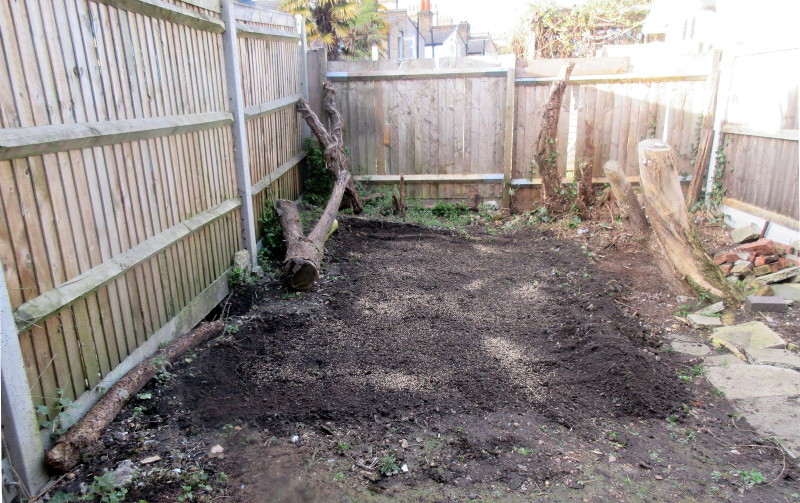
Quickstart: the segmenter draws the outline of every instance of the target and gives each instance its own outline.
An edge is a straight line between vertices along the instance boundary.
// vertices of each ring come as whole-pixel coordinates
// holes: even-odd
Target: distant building
[[[405,10],[389,10],[382,12],[387,22],[389,31],[386,46],[386,58],[392,60],[415,59],[423,56],[425,42],[419,31],[417,24],[410,18]]]
[[[383,14],[389,26],[389,31],[385,54],[388,59],[395,60],[422,58],[461,57],[472,55],[489,55],[498,53],[496,47],[489,34],[471,36],[469,22],[452,23],[452,16],[442,16],[431,8],[431,0],[422,0],[418,12],[410,13],[406,10],[398,8],[386,10]],[[400,1],[384,1],[384,7],[399,7]]]

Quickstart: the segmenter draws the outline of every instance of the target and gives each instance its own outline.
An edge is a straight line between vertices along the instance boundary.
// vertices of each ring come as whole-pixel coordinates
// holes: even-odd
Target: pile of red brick
[[[760,277],[789,267],[800,266],[800,257],[794,254],[798,252],[789,246],[774,242],[768,239],[763,238],[750,243],[739,245],[731,251],[717,254],[714,259],[726,276],[733,276],[743,279],[749,276]]]

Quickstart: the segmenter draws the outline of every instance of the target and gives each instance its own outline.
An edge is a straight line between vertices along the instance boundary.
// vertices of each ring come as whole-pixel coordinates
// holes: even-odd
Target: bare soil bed
[[[797,501],[798,471],[769,440],[759,438],[701,376],[680,380],[695,364],[686,357],[663,351],[658,334],[675,322],[668,313],[673,297],[646,253],[610,249],[598,265],[580,245],[531,228],[493,235],[480,230],[462,235],[407,225],[347,218],[329,244],[325,275],[315,292],[291,295],[273,278],[235,294],[229,333],[187,356],[186,360],[132,401],[103,436],[103,441],[59,488],[72,492],[129,459],[138,471],[124,501],[352,502],[373,501],[442,502],[469,501]],[[223,453],[210,453],[215,443],[225,448]],[[255,300],[259,303],[246,314],[243,308]]]

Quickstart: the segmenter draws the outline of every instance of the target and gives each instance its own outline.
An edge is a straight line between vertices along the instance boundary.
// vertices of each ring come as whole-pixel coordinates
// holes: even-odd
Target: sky
[[[494,35],[499,35],[512,30],[518,23],[520,18],[526,15],[531,0],[432,0],[433,11],[437,10],[443,15],[452,16],[454,24],[464,20],[470,23],[472,31],[477,33],[490,32]],[[412,6],[416,11],[420,4],[420,0],[396,0],[386,2],[387,7],[392,8],[397,3],[402,10]],[[581,0],[557,0],[561,3],[569,3],[573,4]]]
[[[434,10],[438,7],[438,11],[443,14],[452,16],[454,23],[464,20],[470,22],[472,32],[489,32],[498,35],[511,30],[528,11],[529,0],[432,0]]]

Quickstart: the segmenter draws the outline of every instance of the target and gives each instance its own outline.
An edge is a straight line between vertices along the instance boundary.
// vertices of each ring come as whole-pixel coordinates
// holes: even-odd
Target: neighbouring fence
[[[723,133],[716,146],[726,155],[724,165],[716,168],[725,171],[721,181],[727,196],[723,201],[726,208],[747,213],[795,231],[800,230],[800,162],[798,156],[798,86],[800,71],[796,63],[800,57],[800,49],[795,48],[744,48],[726,55],[722,70],[718,116],[718,128]]]
[[[301,192],[302,128],[293,106],[306,90],[304,37],[292,16],[222,0],[123,0],[13,1],[0,3],[0,46],[5,60],[0,71],[0,227],[0,256],[9,298],[0,305],[3,321],[3,453],[34,487],[32,459],[40,452],[14,444],[25,443],[26,407],[18,388],[28,388],[40,420],[56,418],[61,397],[77,400],[62,418],[69,423],[83,414],[112,383],[166,340],[196,325],[228,292],[227,277],[234,253],[244,246],[256,254],[256,221],[268,197],[297,198]],[[5,349],[17,341],[22,363],[14,362]],[[6,387],[17,389],[10,399]]]
[[[359,180],[375,184],[396,184],[403,173],[410,196],[426,199],[466,199],[476,195],[501,198],[505,181],[513,190],[517,209],[528,209],[538,202],[540,181],[533,160],[533,148],[541,126],[541,114],[552,82],[564,60],[511,61],[500,58],[455,58],[451,59],[328,63],[327,74],[339,93],[346,129],[346,140]],[[592,163],[594,176],[602,181],[602,165],[609,159],[618,160],[631,180],[638,178],[637,142],[649,137],[662,138],[676,149],[678,168],[688,181],[695,173],[694,161],[703,127],[709,128],[717,109],[717,86],[733,86],[731,93],[723,92],[720,101],[732,100],[728,119],[714,129],[725,132],[724,150],[732,170],[726,174],[725,185],[730,197],[764,208],[789,220],[798,219],[797,100],[797,78],[763,78],[792,67],[793,50],[748,57],[765,59],[757,69],[745,67],[739,55],[735,72],[728,68],[719,79],[719,52],[651,59],[622,57],[578,59],[563,100],[557,137],[559,169],[565,181],[571,181],[574,170],[583,162]],[[781,123],[760,131],[741,127],[758,114],[765,115],[764,100],[781,110],[768,109],[767,114]],[[766,87],[753,85],[752,79],[769,82]],[[756,109],[743,110],[744,103],[756,103]],[[510,74],[513,79],[513,97],[508,91]],[[513,141],[512,155],[508,157],[506,144]]]

